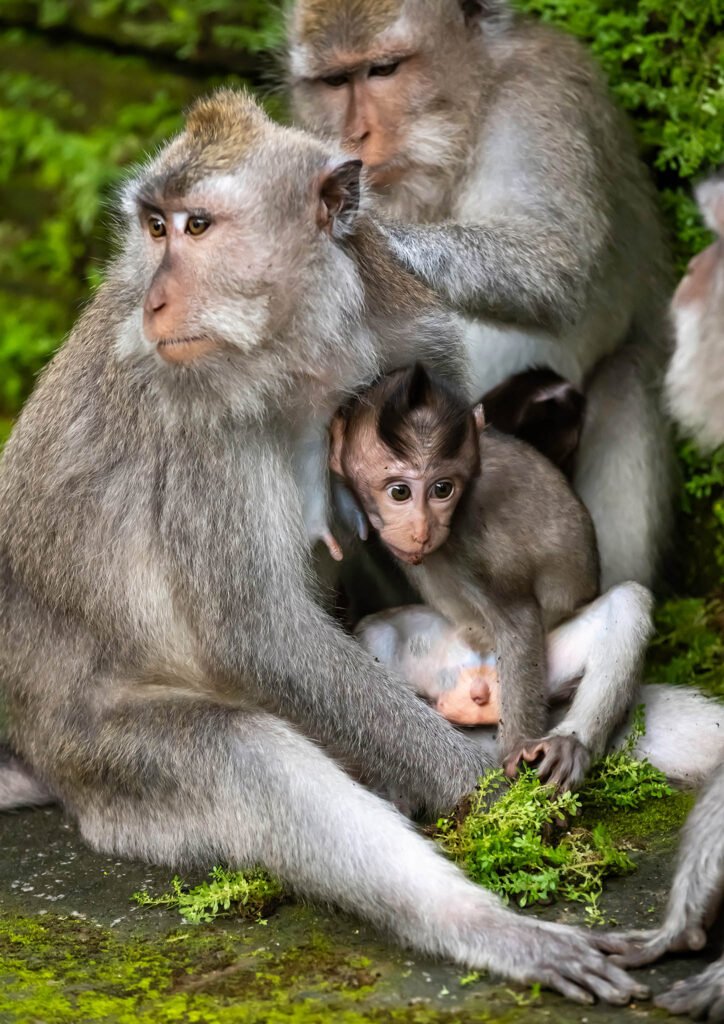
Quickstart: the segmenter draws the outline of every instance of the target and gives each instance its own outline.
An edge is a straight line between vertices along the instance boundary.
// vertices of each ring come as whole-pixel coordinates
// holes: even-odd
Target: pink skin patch
[[[461,669],[456,687],[442,693],[435,705],[439,713],[453,724],[467,726],[496,725],[500,719],[500,689],[496,667],[489,665],[484,665]]]

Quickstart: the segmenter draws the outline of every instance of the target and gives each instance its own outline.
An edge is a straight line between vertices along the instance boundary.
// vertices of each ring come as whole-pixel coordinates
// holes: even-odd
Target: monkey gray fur
[[[505,0],[345,0],[329,4],[298,0],[291,7],[288,31],[288,77],[295,113],[304,126],[341,142],[349,154],[363,159],[397,259],[464,314],[475,395],[483,394],[509,377],[534,365],[549,368],[586,391],[587,411],[575,467],[574,486],[594,518],[601,557],[603,589],[632,578],[650,587],[671,526],[672,446],[659,403],[660,381],[671,335],[664,312],[672,278],[652,191],[628,126],[612,103],[600,74],[580,44],[557,30],[514,14]]]
[[[261,864],[299,892],[349,908],[419,950],[524,981],[541,981],[582,1002],[597,996],[620,1004],[647,991],[595,950],[588,932],[518,916],[469,880],[388,803],[351,779],[339,762],[353,764],[374,786],[394,785],[412,805],[447,809],[472,788],[489,761],[470,742],[379,665],[322,611],[311,569],[293,448],[310,421],[389,367],[430,353],[447,362],[455,359],[456,330],[432,296],[394,268],[364,212],[358,165],[309,136],[273,125],[245,95],[223,91],[193,107],[184,131],[125,186],[122,253],[66,343],[50,364],[21,414],[0,462],[0,666],[13,750],[77,821],[83,837],[98,851],[172,864]]]

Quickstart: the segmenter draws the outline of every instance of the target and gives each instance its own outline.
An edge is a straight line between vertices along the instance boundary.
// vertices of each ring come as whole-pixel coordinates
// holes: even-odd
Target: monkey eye
[[[186,224],[185,232],[193,236],[198,236],[204,233],[210,225],[210,219],[202,216],[190,216]]]
[[[388,495],[396,502],[404,502],[409,500],[411,496],[411,491],[409,485],[402,483],[398,483],[390,486],[387,490]]]
[[[348,83],[350,77],[348,74],[340,73],[321,77],[320,81],[329,87],[334,88],[338,88]]]
[[[395,61],[389,63],[373,65],[369,68],[368,77],[387,77],[392,75],[396,72],[400,65],[401,61]]]
[[[434,483],[432,490],[433,494],[431,495],[438,500],[447,500],[453,495],[455,487],[452,481],[448,480],[441,480]]]
[[[148,219],[148,226],[149,234],[154,238],[163,238],[166,234],[166,228],[164,220],[160,217],[156,216],[150,216]]]

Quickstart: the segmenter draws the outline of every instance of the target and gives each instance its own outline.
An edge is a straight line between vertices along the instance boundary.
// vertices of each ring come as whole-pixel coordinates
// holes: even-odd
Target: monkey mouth
[[[220,348],[220,343],[214,339],[204,336],[184,338],[163,338],[156,341],[156,349],[159,355],[167,362],[173,364],[189,364],[202,356]]]
[[[414,565],[418,565],[422,563],[426,553],[425,551],[416,551],[412,552],[398,548],[388,543],[387,546],[394,557],[401,561]]]

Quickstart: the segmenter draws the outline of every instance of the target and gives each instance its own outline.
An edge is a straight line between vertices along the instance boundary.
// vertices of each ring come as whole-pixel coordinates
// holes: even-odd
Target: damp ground
[[[263,922],[226,917],[205,925],[185,925],[175,910],[135,906],[130,895],[142,889],[165,890],[172,875],[167,869],[101,857],[88,850],[57,808],[5,814],[0,821],[2,858],[0,865],[0,1024],[233,1024],[407,1022],[411,1024],[465,1024],[469,1022],[563,1022],[627,1022],[668,1019],[645,1002],[625,1008],[578,1007],[547,991],[539,993],[402,951],[359,922],[328,909],[294,903],[283,904]],[[622,927],[640,927],[657,920],[665,904],[673,865],[676,831],[668,822],[659,834],[633,844],[637,873],[608,882],[601,906],[607,922]],[[700,965],[700,961],[679,959],[637,973],[656,992]],[[549,919],[582,923],[583,913],[579,907],[555,905],[533,911]]]

